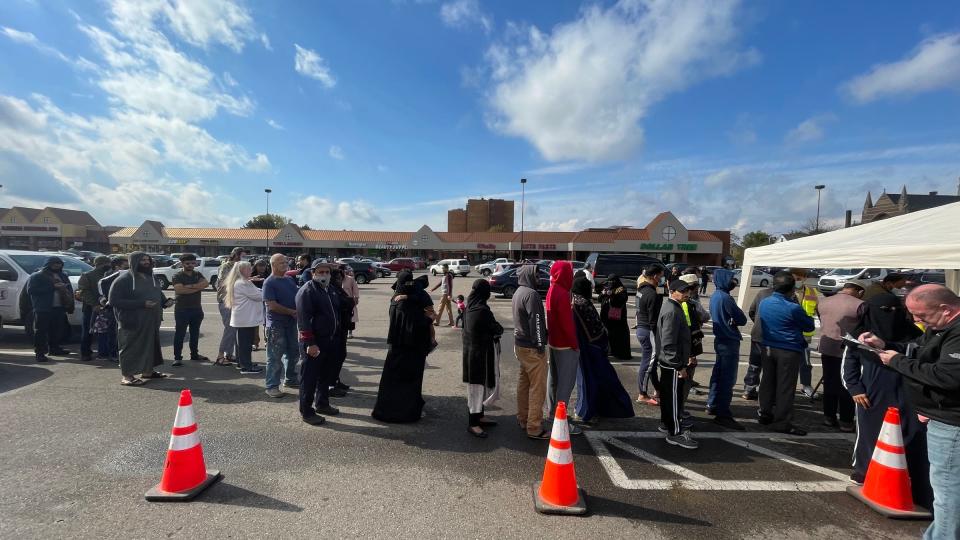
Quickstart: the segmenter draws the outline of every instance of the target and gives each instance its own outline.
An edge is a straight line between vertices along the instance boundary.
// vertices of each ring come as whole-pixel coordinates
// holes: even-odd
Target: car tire
[[[166,276],[160,275],[157,279],[160,285],[161,289],[166,290],[169,288],[170,284]]]
[[[516,290],[516,287],[515,287],[511,285],[506,285],[508,286],[503,287],[502,292],[503,296],[507,298],[512,298],[512,297]]]
[[[485,277],[486,277],[490,276],[492,272],[488,269],[485,269],[481,271],[481,275]]]
[[[760,281],[760,287],[766,288],[769,284],[768,280],[764,279]]]
[[[366,275],[362,274],[358,274],[356,277],[356,282],[359,284],[365,284],[369,281]]]

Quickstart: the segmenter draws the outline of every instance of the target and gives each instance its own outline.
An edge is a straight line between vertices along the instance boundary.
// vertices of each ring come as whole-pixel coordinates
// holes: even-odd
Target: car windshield
[[[844,275],[842,276],[851,275],[856,275],[862,272],[863,268],[838,268],[830,271],[827,275]]]
[[[11,258],[26,272],[32,274],[41,268],[45,263],[49,256],[45,255],[11,255]],[[92,270],[93,267],[79,260],[68,257],[61,257],[64,263],[63,272],[69,276],[74,277],[80,276],[83,273]]]

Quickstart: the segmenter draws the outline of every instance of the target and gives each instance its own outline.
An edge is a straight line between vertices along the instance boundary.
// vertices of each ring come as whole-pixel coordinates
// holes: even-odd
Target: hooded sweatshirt
[[[542,300],[537,290],[538,280],[536,265],[523,265],[517,270],[518,282],[519,286],[512,299],[512,308],[514,327],[515,346],[543,350],[547,343],[547,333],[546,322]]]
[[[552,348],[578,350],[578,342],[571,302],[571,288],[573,281],[573,272],[571,263],[567,261],[556,261],[550,269],[551,279],[551,284],[547,293],[546,308],[547,327],[549,332],[548,337],[548,343]]]
[[[53,309],[55,302],[55,280],[65,283],[71,299],[73,295],[72,286],[66,274],[62,272],[54,273],[50,266],[57,263],[62,264],[62,258],[50,256],[46,261],[43,267],[31,275],[27,284],[27,293],[31,301],[34,312],[45,312]],[[65,307],[62,300],[57,305],[61,307]]]
[[[734,276],[732,271],[725,269],[717,269],[714,273],[714,282],[716,289],[710,300],[710,313],[715,339],[742,341],[742,337],[738,327],[745,325],[747,321],[746,316],[729,293],[734,287],[733,280]]]

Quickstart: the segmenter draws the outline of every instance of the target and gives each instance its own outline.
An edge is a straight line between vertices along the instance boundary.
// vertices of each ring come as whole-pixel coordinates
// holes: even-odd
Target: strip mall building
[[[280,229],[171,228],[156,221],[146,221],[138,227],[124,227],[109,236],[113,253],[126,253],[139,250],[154,253],[192,252],[202,256],[226,254],[234,247],[243,247],[254,253],[281,252],[290,255],[309,252],[312,256],[331,256],[340,257],[357,255],[376,256],[386,260],[397,257],[418,256],[431,260],[450,258],[468,258],[472,263],[498,257],[520,258],[522,252],[524,257],[531,258],[584,260],[592,252],[648,254],[669,262],[685,262],[698,265],[719,265],[722,257],[730,252],[730,231],[688,230],[671,212],[662,212],[644,228],[618,227],[585,230],[578,232],[548,232],[534,231],[499,233],[438,232],[425,225],[415,232],[326,230],[306,230],[292,224]]]

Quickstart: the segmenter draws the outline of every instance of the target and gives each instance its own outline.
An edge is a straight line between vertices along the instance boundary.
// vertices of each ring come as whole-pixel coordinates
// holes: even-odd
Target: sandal
[[[527,437],[531,439],[544,440],[549,440],[551,437],[551,433],[546,430],[542,430],[539,434],[534,435],[527,433]]]
[[[138,378],[134,378],[130,380],[122,379],[121,381],[121,385],[128,386],[139,386],[144,384],[143,380]]]
[[[228,366],[232,365],[230,361],[227,359],[223,357],[218,357],[214,360],[213,364],[219,366]]]
[[[475,437],[480,438],[487,438],[488,434],[480,427],[468,427],[466,431]],[[480,430],[475,432],[475,429]]]
[[[155,371],[148,375],[142,375],[141,377],[144,379],[159,379],[166,378],[170,375],[166,374]]]

